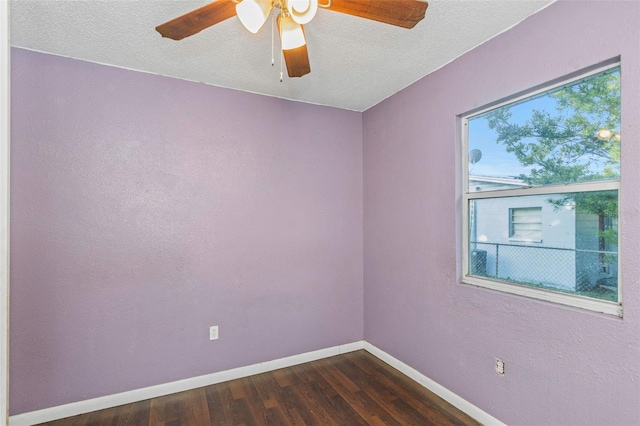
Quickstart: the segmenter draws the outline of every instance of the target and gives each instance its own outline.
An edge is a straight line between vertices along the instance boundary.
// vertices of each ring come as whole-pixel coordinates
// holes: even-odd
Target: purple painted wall
[[[358,113],[280,100],[21,50],[12,49],[11,359],[11,415],[233,368],[356,341],[363,339],[362,156],[362,116]],[[208,341],[208,326],[220,325],[220,340]]]
[[[364,113],[363,117],[365,205],[365,339],[415,368],[472,403],[510,425],[640,425],[640,264],[637,260],[640,249],[640,143],[640,30],[640,2],[586,2],[560,1]],[[455,117],[472,109],[620,55],[622,59],[622,82],[623,144],[621,206],[621,247],[624,319],[536,301],[460,284],[461,228],[460,144]],[[494,372],[494,357],[505,360],[507,374],[501,377]]]
[[[640,252],[640,144],[623,142],[621,225],[625,316],[623,320],[459,284],[460,236],[459,144],[455,117],[474,108],[616,56],[622,56],[623,140],[640,141],[640,30],[640,2],[567,2],[561,1],[362,114],[279,100],[15,49],[12,53],[11,415],[218,371],[363,339],[383,349],[508,424],[592,424],[625,425],[640,423],[640,263],[634,260]],[[495,356],[506,360],[507,374],[502,378],[492,371]],[[221,340],[208,342],[208,326],[219,324]],[[363,297],[363,139],[364,149],[364,312]]]

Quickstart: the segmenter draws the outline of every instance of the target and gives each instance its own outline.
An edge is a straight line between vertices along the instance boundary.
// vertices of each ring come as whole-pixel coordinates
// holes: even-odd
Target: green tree
[[[546,95],[552,98],[556,104],[555,111],[543,110],[534,110],[530,119],[521,124],[517,124],[512,117],[511,107],[500,108],[488,113],[486,117],[489,127],[498,133],[497,143],[504,145],[507,152],[514,154],[522,165],[530,168],[529,173],[518,177],[531,185],[540,185],[591,181],[619,177],[620,145],[620,72],[616,69],[588,78],[570,86],[566,86]]]
[[[499,108],[486,115],[488,126],[498,134],[497,143],[505,146],[506,151],[513,154],[523,166],[529,168],[529,172],[517,177],[530,185],[543,185],[582,182],[620,178],[620,69],[613,69],[545,94],[555,101],[555,110],[534,110],[530,118],[523,123],[516,123],[510,107]],[[598,215],[601,219],[605,217],[616,218],[618,213],[617,197],[610,192],[593,193],[572,193],[561,199],[549,199],[558,210],[568,203],[574,203],[577,209]],[[617,246],[618,236],[614,229],[601,226],[599,233],[601,248],[612,245]]]

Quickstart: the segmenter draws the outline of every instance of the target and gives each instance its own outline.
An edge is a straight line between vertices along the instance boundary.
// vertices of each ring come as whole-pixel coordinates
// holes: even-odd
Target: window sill
[[[596,312],[622,317],[623,313],[621,303],[595,299],[587,297],[524,286],[504,282],[490,279],[466,275],[462,281],[463,284],[486,288],[506,293],[527,297],[533,299],[545,301],[562,305],[574,307]]]
[[[511,237],[507,240],[514,242],[520,242],[537,243],[541,243],[544,241],[541,239],[531,239],[517,238],[513,238]]]

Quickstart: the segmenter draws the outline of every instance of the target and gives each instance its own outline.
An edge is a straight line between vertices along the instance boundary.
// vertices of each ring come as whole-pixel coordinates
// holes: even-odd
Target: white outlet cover
[[[218,326],[211,326],[209,329],[209,339],[212,340],[217,340],[219,336],[218,330]]]

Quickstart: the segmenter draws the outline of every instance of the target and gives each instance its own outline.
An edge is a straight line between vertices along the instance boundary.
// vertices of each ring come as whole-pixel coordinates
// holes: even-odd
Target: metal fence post
[[[498,272],[499,254],[499,244],[496,244],[496,252],[495,269],[495,278],[498,278]]]

